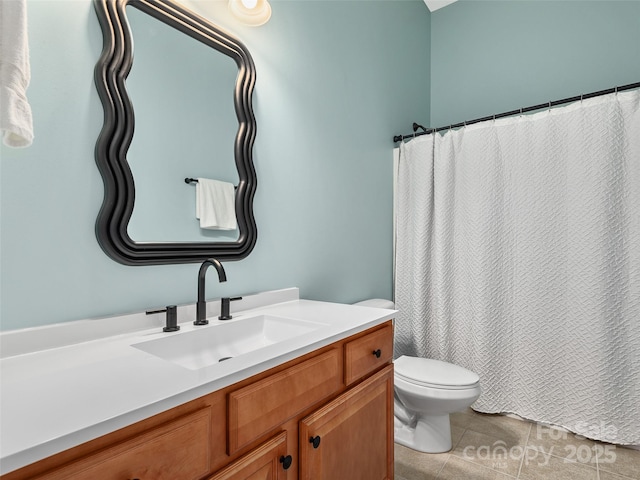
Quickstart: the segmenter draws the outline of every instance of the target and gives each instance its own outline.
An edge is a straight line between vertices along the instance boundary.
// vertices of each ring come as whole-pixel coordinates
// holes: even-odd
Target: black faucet
[[[214,266],[218,273],[219,283],[226,282],[226,275],[222,264],[217,260],[213,258],[209,258],[203,262],[199,270],[198,277],[198,295],[196,307],[196,320],[194,321],[194,325],[204,325],[208,324],[208,320],[206,320],[206,302],[204,298],[205,296],[205,278],[206,272],[209,266]]]

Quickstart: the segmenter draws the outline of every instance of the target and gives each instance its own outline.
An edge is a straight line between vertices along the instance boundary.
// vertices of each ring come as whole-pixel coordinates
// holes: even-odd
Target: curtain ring
[[[548,110],[551,111],[552,105],[551,106],[551,101],[549,101],[549,103]]]
[[[618,92],[618,86],[615,86],[615,93],[617,96]]]

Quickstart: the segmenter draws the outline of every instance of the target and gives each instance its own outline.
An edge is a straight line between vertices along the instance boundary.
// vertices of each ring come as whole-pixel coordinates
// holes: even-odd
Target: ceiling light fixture
[[[257,26],[265,24],[271,18],[271,7],[268,0],[229,0],[228,6],[233,15],[246,25]]]

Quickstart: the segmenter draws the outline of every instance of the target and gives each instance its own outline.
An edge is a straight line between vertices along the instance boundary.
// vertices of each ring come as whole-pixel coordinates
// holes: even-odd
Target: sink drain
[[[219,359],[219,360],[217,361],[222,362],[231,358],[233,357],[229,356],[228,357],[224,357]]]

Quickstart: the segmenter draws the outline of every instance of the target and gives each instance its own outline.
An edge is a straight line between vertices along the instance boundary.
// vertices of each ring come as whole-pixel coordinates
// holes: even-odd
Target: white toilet
[[[449,414],[466,409],[480,396],[481,390],[478,375],[462,367],[437,360],[406,356],[402,356],[394,360],[394,374],[395,400],[394,404],[395,426],[394,438],[395,442],[421,452],[438,453],[449,451],[452,446]],[[356,305],[380,308],[395,309],[394,303],[388,300],[372,299],[356,303]]]

